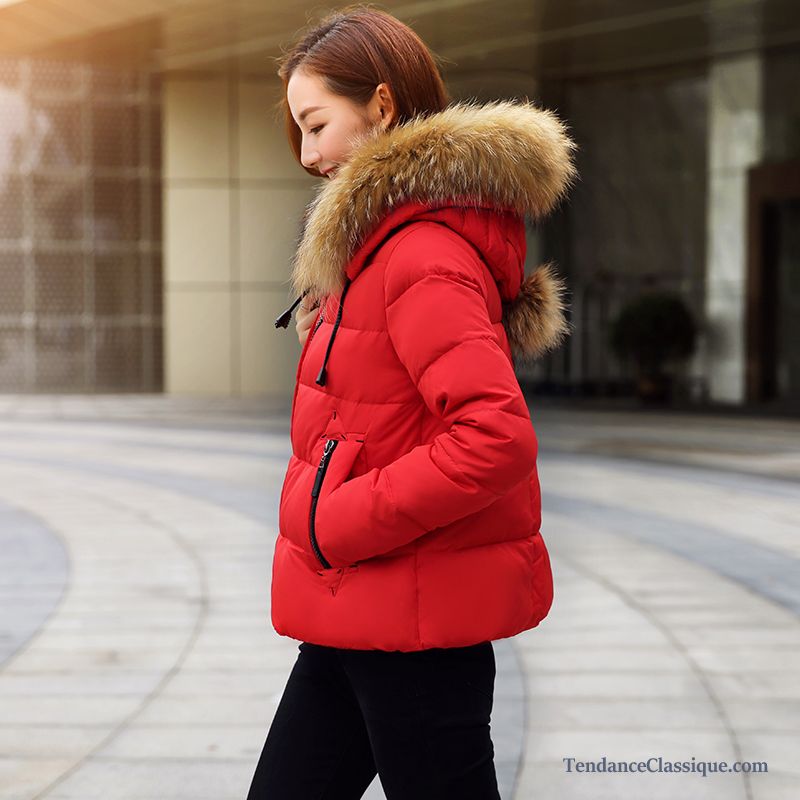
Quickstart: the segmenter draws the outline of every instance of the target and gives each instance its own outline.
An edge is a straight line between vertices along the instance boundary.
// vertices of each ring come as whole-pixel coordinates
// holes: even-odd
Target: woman
[[[496,670],[491,642],[533,628],[546,616],[553,598],[549,558],[541,534],[536,435],[514,371],[513,357],[532,358],[559,344],[567,332],[561,284],[545,264],[525,280],[525,215],[541,218],[563,197],[575,176],[572,143],[556,115],[523,102],[451,105],[430,51],[410,29],[384,12],[360,7],[332,15],[295,45],[281,64],[288,139],[305,171],[326,179],[308,210],[293,267],[292,285],[302,300],[296,329],[303,344],[293,401],[290,458],[282,490],[272,578],[272,621],[277,633],[300,640],[299,651],[253,778],[248,800],[360,798],[377,772],[388,800],[499,798],[489,727]],[[294,305],[275,323],[285,327]]]

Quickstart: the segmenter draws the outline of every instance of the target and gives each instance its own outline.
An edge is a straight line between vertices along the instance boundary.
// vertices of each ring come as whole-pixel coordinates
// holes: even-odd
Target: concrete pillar
[[[707,350],[704,356],[711,400],[739,405],[745,401],[745,322],[747,235],[747,169],[762,160],[764,141],[764,123],[762,103],[762,60],[758,52],[730,58],[720,58],[711,65],[709,72],[709,159],[707,221],[706,318],[708,327]]]
[[[268,395],[290,401],[300,346],[293,330],[274,329],[273,321],[292,299],[288,289],[291,256],[297,240],[304,207],[311,198],[315,181],[294,161],[274,110],[281,86],[221,75],[195,73],[166,75],[164,89],[164,262],[165,392],[232,395]]]

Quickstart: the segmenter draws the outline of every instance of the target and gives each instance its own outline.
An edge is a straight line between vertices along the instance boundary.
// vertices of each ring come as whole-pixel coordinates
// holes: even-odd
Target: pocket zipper
[[[315,532],[315,516],[318,499],[321,488],[333,451],[338,443],[338,439],[329,439],[326,443],[311,493],[312,498],[309,522],[309,535],[312,549],[324,568],[328,569],[332,566],[324,557],[317,542]]]

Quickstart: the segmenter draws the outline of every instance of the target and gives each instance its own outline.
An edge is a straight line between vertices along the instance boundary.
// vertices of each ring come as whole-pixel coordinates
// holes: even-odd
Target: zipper
[[[314,334],[323,322],[323,308],[321,307],[315,327],[310,331],[303,345],[296,370],[295,383],[290,416],[290,441],[293,441],[294,421],[295,417],[296,399],[299,387],[299,380],[306,354]]]
[[[313,337],[314,334],[321,325],[324,320],[323,317],[323,310],[321,307],[316,324],[310,334],[310,337]]]
[[[315,526],[315,516],[318,499],[322,484],[332,455],[335,448],[338,443],[338,439],[329,439],[326,443],[317,472],[314,484],[311,491],[312,498],[309,521],[309,535],[312,548],[315,554],[323,567],[327,569],[331,567],[330,563],[325,559],[320,549],[316,539]]]

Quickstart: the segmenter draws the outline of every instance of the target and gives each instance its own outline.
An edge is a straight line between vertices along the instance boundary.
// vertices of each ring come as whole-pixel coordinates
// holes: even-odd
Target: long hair
[[[279,61],[278,75],[283,82],[283,94],[277,106],[284,119],[285,130],[295,159],[302,166],[301,157],[302,134],[293,117],[286,97],[288,83],[295,70],[319,77],[330,92],[347,98],[362,107],[368,103],[380,83],[388,83],[398,111],[391,124],[401,124],[416,116],[422,116],[443,110],[450,100],[438,66],[438,59],[412,29],[388,13],[362,4],[335,10],[304,34]],[[311,176],[320,177],[319,170],[303,167]]]

